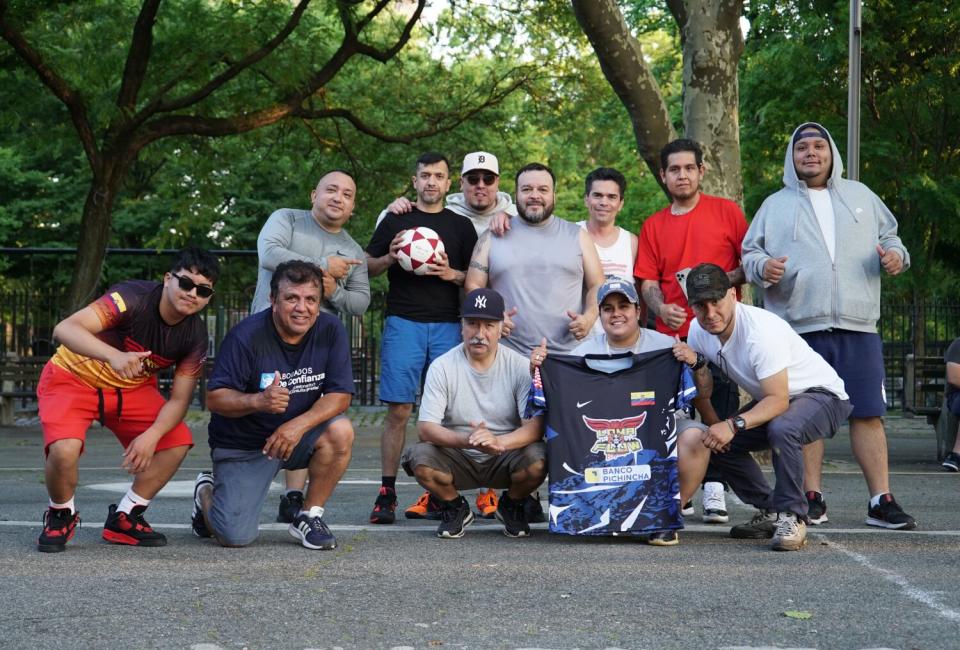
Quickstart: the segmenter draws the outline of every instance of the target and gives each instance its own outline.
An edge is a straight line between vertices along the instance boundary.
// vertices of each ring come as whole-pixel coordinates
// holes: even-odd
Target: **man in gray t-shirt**
[[[344,171],[334,170],[324,174],[311,194],[311,210],[281,208],[272,213],[259,234],[257,243],[259,268],[257,285],[251,308],[251,314],[269,307],[270,280],[277,265],[283,262],[296,259],[314,263],[324,271],[324,285],[322,310],[332,314],[363,315],[369,306],[370,296],[368,273],[363,250],[343,227],[352,215],[355,203],[356,186],[352,177]]]
[[[418,420],[419,441],[406,449],[401,462],[406,472],[417,480],[440,504],[441,521],[436,534],[442,538],[460,538],[474,517],[467,502],[458,490],[482,487],[504,488],[496,513],[508,537],[527,537],[530,531],[523,506],[524,499],[540,485],[546,476],[545,450],[542,418],[522,419],[530,387],[529,363],[525,357],[499,345],[503,323],[504,303],[499,293],[489,289],[476,289],[467,295],[461,308],[462,343],[435,360],[428,369]]]

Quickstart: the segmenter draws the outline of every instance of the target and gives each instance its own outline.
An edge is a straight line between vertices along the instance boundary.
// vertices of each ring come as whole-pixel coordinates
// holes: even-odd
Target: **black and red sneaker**
[[[71,513],[69,508],[58,509],[54,508],[48,508],[43,517],[43,529],[38,540],[38,551],[51,553],[64,551],[66,543],[73,537],[76,529],[80,524],[80,518],[77,512]]]
[[[374,507],[370,515],[370,523],[377,524],[393,524],[395,521],[395,512],[397,505],[397,496],[395,490],[388,487],[382,486],[375,501]]]
[[[167,541],[164,535],[153,530],[151,526],[144,520],[143,516],[146,506],[135,506],[129,514],[118,512],[116,504],[110,504],[108,511],[108,517],[105,523],[102,535],[103,539],[111,543],[150,547],[166,546]]]

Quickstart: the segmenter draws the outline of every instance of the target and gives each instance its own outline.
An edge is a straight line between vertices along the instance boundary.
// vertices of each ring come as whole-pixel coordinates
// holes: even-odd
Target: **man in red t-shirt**
[[[685,271],[703,263],[713,263],[726,271],[740,298],[739,286],[746,281],[741,265],[741,244],[748,227],[742,209],[730,200],[702,193],[699,188],[704,175],[702,148],[690,139],[678,139],[667,144],[661,151],[661,178],[672,199],[670,205],[648,217],[641,228],[634,274],[645,302],[656,317],[656,330],[685,340],[693,314],[676,275]],[[739,406],[738,388],[716,368],[712,368],[714,376],[714,391],[709,403],[697,403],[698,410],[711,409],[722,419],[734,414]],[[704,521],[711,523],[728,522],[721,478],[711,465],[704,483]],[[692,514],[692,506],[684,503],[684,514]]]
[[[167,538],[151,528],[142,515],[151,501],[176,472],[194,440],[183,420],[207,355],[207,328],[199,312],[209,303],[220,270],[216,256],[197,248],[186,248],[160,282],[130,280],[114,285],[102,297],[58,323],[53,333],[60,346],[44,368],[37,389],[39,411],[44,440],[46,485],[50,499],[37,549],[43,552],[60,552],[73,535],[80,519],[74,504],[80,455],[83,451],[88,428],[95,419],[111,430],[125,448],[122,465],[133,477],[133,484],[119,503],[110,506],[102,535],[107,542],[140,546],[165,546]],[[175,369],[169,401],[158,392],[156,374],[167,368]]]

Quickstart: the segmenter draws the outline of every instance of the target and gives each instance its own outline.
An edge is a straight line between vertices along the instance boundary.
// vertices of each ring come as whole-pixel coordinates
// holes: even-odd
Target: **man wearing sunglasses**
[[[311,210],[282,208],[272,213],[262,228],[257,241],[259,267],[256,289],[251,308],[251,314],[270,308],[270,284],[273,273],[279,264],[291,260],[302,260],[318,265],[323,271],[324,299],[320,308],[326,313],[362,316],[368,308],[370,300],[369,278],[363,250],[344,228],[353,214],[356,198],[356,182],[347,171],[334,169],[323,174],[311,194]],[[291,523],[302,508],[307,475],[305,471],[285,472],[286,489],[280,499],[277,522]]]
[[[119,283],[94,302],[59,323],[53,333],[60,346],[43,370],[37,390],[46,457],[45,472],[49,501],[37,547],[42,552],[61,552],[81,521],[73,499],[78,482],[78,466],[88,428],[95,419],[111,430],[125,448],[122,465],[135,478],[120,503],[110,506],[102,535],[107,542],[138,546],[165,546],[166,536],[153,530],[143,517],[146,507],[178,469],[193,442],[191,432],[182,421],[193,396],[195,385],[202,372],[207,352],[207,328],[199,313],[209,303],[220,266],[215,256],[198,248],[187,248],[182,251],[161,282],[132,280]],[[173,368],[173,380],[169,401],[158,392],[156,374]]]
[[[517,216],[516,209],[509,193],[499,191],[499,165],[497,157],[487,152],[480,151],[467,154],[463,160],[460,182],[461,192],[448,195],[446,199],[446,208],[471,220],[479,236],[486,232],[495,216],[502,214],[500,232],[505,228],[509,230],[509,217]],[[389,214],[399,215],[409,213],[415,204],[403,196],[395,200],[378,216],[377,225]]]
[[[693,267],[686,280],[687,297],[697,319],[690,324],[688,343],[678,343],[674,348],[675,358],[689,364],[703,366],[703,359],[715,364],[754,399],[734,416],[721,421],[708,408],[702,415],[709,427],[701,440],[713,453],[712,458],[740,499],[760,510],[750,522],[732,527],[731,537],[743,539],[772,538],[771,548],[782,551],[799,550],[805,544],[808,503],[803,491],[804,447],[833,436],[852,410],[843,382],[831,366],[804,341],[784,320],[768,311],[739,303],[728,273],[717,265],[706,263]],[[776,487],[771,490],[750,452],[771,448]],[[712,373],[699,371],[694,377],[701,399],[710,397],[712,389]]]

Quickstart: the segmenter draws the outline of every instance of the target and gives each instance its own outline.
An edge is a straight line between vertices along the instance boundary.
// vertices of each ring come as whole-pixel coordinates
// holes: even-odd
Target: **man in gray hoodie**
[[[854,409],[849,420],[852,450],[864,474],[871,497],[866,524],[891,529],[915,529],[916,521],[899,507],[889,489],[887,446],[882,416],[886,413],[882,343],[876,327],[880,314],[881,272],[896,275],[909,267],[910,256],[897,234],[897,221],[881,199],[862,183],[842,178],[842,160],[833,139],[824,127],[813,122],[800,125],[794,132],[786,150],[782,189],[767,198],[754,218],[743,242],[742,257],[746,279],[763,289],[764,307],[786,320],[840,374]],[[826,505],[821,495],[822,442],[805,447],[805,486],[811,524],[827,522]]]

